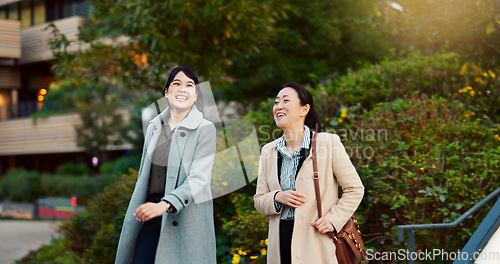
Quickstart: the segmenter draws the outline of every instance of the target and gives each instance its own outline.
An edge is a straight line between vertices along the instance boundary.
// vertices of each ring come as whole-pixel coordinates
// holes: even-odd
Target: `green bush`
[[[41,263],[52,264],[78,264],[83,263],[78,255],[68,249],[68,239],[64,238],[51,239],[53,240],[47,245],[42,245],[39,249],[34,252],[30,252],[27,256],[23,257],[21,260],[15,261],[15,264],[37,264]]]
[[[269,217],[260,214],[253,208],[253,195],[246,193],[234,193],[229,196],[231,196],[231,201],[235,208],[235,214],[232,219],[223,224],[223,229],[228,231],[228,235],[232,243],[229,252],[232,256],[232,260],[238,263],[266,263],[267,247],[267,233],[269,222]]]
[[[344,107],[357,105],[364,109],[369,110],[380,102],[390,102],[398,98],[405,98],[420,94],[424,94],[428,96],[437,95],[452,100],[456,99],[464,103],[480,116],[485,115],[492,119],[496,123],[500,122],[500,104],[494,102],[500,101],[500,78],[494,72],[499,69],[483,69],[475,64],[462,63],[459,56],[453,53],[439,54],[428,56],[416,52],[411,54],[406,58],[398,60],[386,60],[378,64],[347,74],[324,85],[320,85],[312,91],[320,116],[327,117],[337,116],[339,110]]]
[[[18,168],[8,171],[4,177],[0,178],[0,195],[5,199],[12,201],[18,201],[33,202],[37,199],[43,197],[70,197],[74,195],[79,196],[79,203],[84,203],[93,196],[103,191],[106,186],[110,186],[114,181],[113,175],[121,175],[127,172],[129,168],[136,168],[140,160],[140,154],[135,153],[120,157],[114,160],[103,163],[100,168],[101,173],[95,175],[91,175],[91,170],[87,165],[68,162],[58,166],[54,175],[50,174],[27,170],[23,168]]]
[[[70,197],[74,195],[79,197],[80,202],[83,202],[102,191],[105,187],[110,185],[114,180],[111,175],[103,174],[95,176],[54,175],[46,174],[40,174],[35,171],[30,171],[22,168],[18,168],[8,171],[4,177],[0,179],[0,190],[3,198],[11,201],[28,202],[33,202],[42,197]]]
[[[407,100],[398,99],[393,102],[379,104],[371,111],[364,113],[352,122],[353,130],[348,130],[344,144],[351,151],[352,159],[366,187],[365,197],[358,213],[365,234],[380,234],[378,249],[384,249],[380,245],[405,247],[396,243],[396,225],[452,222],[496,188],[500,179],[500,146],[498,137],[499,129],[484,126],[481,119],[471,115],[463,103],[434,96],[429,99],[424,96]],[[417,230],[416,235],[416,249],[443,248],[449,252],[461,249],[491,207],[484,207],[471,218],[466,220],[455,230]]]
[[[91,173],[91,169],[85,164],[83,163],[67,162],[60,165],[56,168],[56,175],[64,175],[83,176],[90,175]]]
[[[40,251],[18,262],[19,264],[42,263],[100,263],[113,263],[125,213],[137,179],[137,172],[130,168],[129,173],[116,178],[114,184],[107,188],[101,193],[92,198],[84,211],[63,222],[60,226],[58,231],[64,238],[54,241],[50,244],[42,247]],[[53,252],[64,252],[59,259]]]
[[[61,226],[60,230],[63,235],[69,239],[71,249],[76,252],[81,256],[85,263],[113,263],[125,213],[137,179],[137,171],[130,169],[130,172],[117,178],[115,183],[93,198],[89,203],[85,211],[81,214],[74,216],[72,220],[66,222]]]
[[[9,170],[4,177],[0,179],[0,187],[1,195],[5,199],[14,201],[27,202],[31,202],[37,199],[41,193],[40,186],[41,180],[37,171],[29,171],[23,168],[14,168],[16,169]]]
[[[143,153],[132,153],[117,158],[111,161],[104,162],[99,168],[99,171],[102,173],[112,175],[121,175],[127,173],[129,168],[136,170],[140,169],[138,167],[140,163],[141,155]]]

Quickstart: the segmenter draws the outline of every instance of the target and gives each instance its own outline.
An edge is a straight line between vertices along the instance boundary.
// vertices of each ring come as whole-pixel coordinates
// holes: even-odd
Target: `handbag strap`
[[[313,179],[315,188],[316,200],[317,202],[318,218],[322,218],[322,211],[321,200],[319,184],[319,175],[317,166],[316,149],[316,141],[317,135],[316,131],[313,135],[312,142],[312,152],[313,172]]]
[[[318,218],[322,217],[321,201],[319,183],[319,175],[317,166],[316,149],[316,143],[317,133],[315,132],[312,139],[312,151],[313,173],[313,180],[314,182],[318,214]],[[336,236],[343,236],[347,242],[357,258],[363,257],[366,263],[368,263],[363,250],[356,247],[350,236],[345,232],[341,232],[336,234]],[[354,237],[362,243],[362,240],[358,233],[353,233]]]

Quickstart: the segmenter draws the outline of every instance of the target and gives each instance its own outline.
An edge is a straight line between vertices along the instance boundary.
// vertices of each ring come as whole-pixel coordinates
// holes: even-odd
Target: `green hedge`
[[[459,56],[453,53],[436,54],[432,56],[424,55],[417,52],[411,54],[406,58],[398,60],[386,60],[378,64],[347,74],[324,85],[320,85],[312,91],[321,116],[326,117],[334,116],[343,107],[356,105],[364,109],[369,110],[379,102],[390,102],[398,98],[405,98],[424,94],[428,96],[436,95],[451,100],[458,100],[462,102],[479,116],[484,116],[492,122],[500,122],[500,86],[499,69],[484,69],[472,63],[462,62]]]
[[[8,171],[5,176],[0,179],[0,191],[4,199],[12,201],[29,202],[33,202],[42,197],[70,197],[74,195],[78,196],[80,201],[84,201],[89,198],[101,192],[106,187],[113,183],[113,177],[108,174],[103,174],[96,176],[83,176],[61,175],[40,174],[36,171],[32,171],[21,168],[17,168]]]
[[[107,188],[101,193],[92,198],[83,212],[74,216],[70,219],[63,222],[59,228],[58,232],[64,237],[53,240],[50,244],[43,247],[37,252],[26,257],[16,263],[23,264],[46,263],[48,262],[55,264],[78,263],[114,263],[114,259],[123,221],[130,198],[137,179],[137,171],[130,169],[129,173],[115,178],[114,184]]]
[[[15,168],[8,171],[0,180],[0,195],[5,199],[12,201],[33,202],[37,199],[43,197],[70,197],[76,194],[79,198],[79,202],[85,202],[90,198],[103,191],[106,186],[110,186],[114,181],[113,175],[120,175],[126,173],[129,168],[137,169],[140,159],[140,153],[136,153],[120,157],[114,160],[103,163],[99,168],[100,172],[96,175],[92,175],[90,167],[85,164],[70,162],[65,163],[57,167],[55,174],[42,173],[22,168]]]
[[[452,222],[496,188],[500,180],[500,141],[494,136],[499,133],[499,129],[484,126],[481,119],[471,115],[463,103],[435,96],[428,98],[422,96],[406,100],[398,99],[393,102],[379,104],[372,110],[364,113],[352,121],[353,130],[346,130],[344,144],[350,150],[351,158],[366,187],[365,197],[358,213],[364,232],[369,235],[382,234],[379,238],[376,248],[386,250],[388,246],[406,248],[403,244],[396,243],[396,225]],[[416,232],[416,249],[444,249],[451,252],[462,248],[492,206],[486,206],[476,213],[473,218],[468,219],[458,228],[450,230],[420,230]]]

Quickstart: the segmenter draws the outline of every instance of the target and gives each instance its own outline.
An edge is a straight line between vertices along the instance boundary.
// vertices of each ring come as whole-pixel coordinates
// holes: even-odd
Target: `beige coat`
[[[323,214],[332,223],[336,230],[340,230],[357,208],[362,199],[364,192],[364,187],[337,134],[319,133],[317,139],[317,152],[320,187]],[[295,219],[291,246],[292,256],[292,263],[314,264],[337,263],[334,243],[324,234],[320,234],[310,223],[318,219],[313,178],[313,171],[311,151],[299,171],[296,178],[296,190],[306,196],[306,202],[295,210]],[[256,194],[254,198],[254,205],[259,213],[270,216],[269,224],[267,264],[280,264],[279,247],[279,224],[281,212],[276,212],[274,204],[274,194],[281,190],[278,180],[277,165],[277,149],[275,148],[276,140],[265,145],[262,149],[260,161]],[[343,190],[342,198],[338,199],[337,179]]]

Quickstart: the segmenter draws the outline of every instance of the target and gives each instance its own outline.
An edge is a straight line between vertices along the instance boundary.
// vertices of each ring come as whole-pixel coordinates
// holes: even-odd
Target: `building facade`
[[[51,171],[56,165],[66,161],[73,161],[90,163],[84,152],[83,148],[77,146],[75,127],[80,121],[78,114],[74,113],[51,116],[47,118],[39,119],[35,122],[29,116],[44,106],[44,98],[50,91],[50,83],[55,80],[51,70],[51,61],[54,59],[48,43],[52,31],[46,29],[50,23],[54,23],[70,42],[77,39],[80,27],[89,13],[90,5],[81,0],[0,0],[0,176],[4,174],[8,168],[21,167],[42,171]],[[110,151],[121,151],[129,149],[130,145],[110,146]]]

